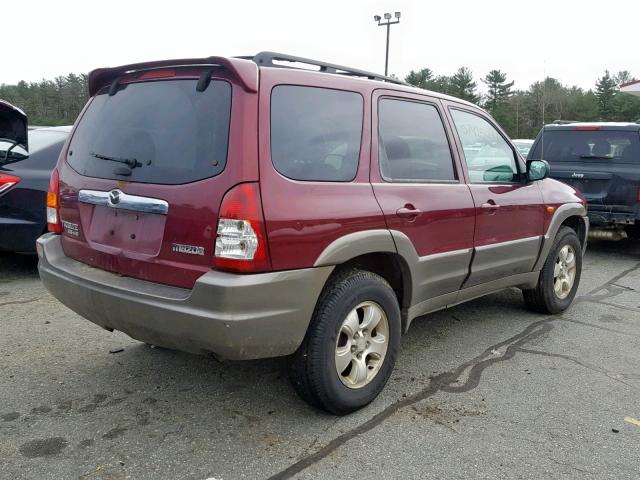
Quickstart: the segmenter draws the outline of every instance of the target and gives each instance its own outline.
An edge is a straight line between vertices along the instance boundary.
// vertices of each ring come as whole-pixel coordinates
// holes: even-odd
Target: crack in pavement
[[[640,335],[619,330],[610,328],[589,323],[573,319],[563,318],[563,320],[569,322],[597,329],[602,330],[609,332],[633,337],[640,338]],[[635,312],[640,314],[640,311]]]
[[[400,410],[429,398],[439,392],[454,393],[462,393],[470,391],[479,385],[483,371],[491,365],[512,359],[518,351],[522,350],[525,344],[550,332],[554,327],[551,323],[560,320],[568,320],[557,314],[532,323],[519,333],[509,338],[487,348],[479,355],[453,369],[432,377],[430,383],[420,391],[396,401],[360,425],[340,435],[315,452],[302,458],[285,469],[270,476],[267,480],[279,480],[288,479],[320,461],[349,441],[373,429]],[[584,295],[575,299],[574,303],[605,300],[617,295],[623,290],[615,287],[615,283],[630,273],[640,268],[640,262],[636,265],[619,273],[602,285],[595,288]],[[462,385],[455,385],[466,369],[470,369],[467,379]],[[492,352],[506,346],[504,354],[497,356]],[[598,295],[603,289],[607,292]]]
[[[636,313],[640,313],[640,309],[632,307],[625,306],[614,303],[597,300],[584,300],[593,303],[611,307],[614,307],[619,309]]]
[[[560,358],[572,362],[589,370],[602,374],[611,379],[635,390],[640,390],[639,388],[632,384],[628,383],[609,372],[596,366],[583,361],[578,358],[573,356],[538,350],[519,348],[520,352],[549,357],[552,358]]]
[[[12,301],[1,303],[0,302],[0,307],[11,305],[20,304],[24,304],[33,302],[39,300],[38,298],[31,298],[33,299],[24,300]]]

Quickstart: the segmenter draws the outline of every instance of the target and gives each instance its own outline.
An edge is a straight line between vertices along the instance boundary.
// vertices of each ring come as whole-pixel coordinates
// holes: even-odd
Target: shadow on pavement
[[[38,258],[36,254],[0,253],[0,282],[17,278],[29,278],[38,276],[37,268]]]

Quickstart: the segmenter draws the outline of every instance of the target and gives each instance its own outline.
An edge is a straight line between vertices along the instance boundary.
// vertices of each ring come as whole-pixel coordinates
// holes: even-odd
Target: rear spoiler
[[[186,66],[219,66],[227,69],[237,78],[245,90],[252,93],[257,93],[258,89],[258,68],[257,64],[250,60],[237,58],[219,57],[208,57],[202,58],[157,61],[125,65],[111,68],[101,68],[94,70],[89,73],[88,84],[89,96],[93,96],[102,88],[113,83],[116,79],[125,74],[140,71],[151,70],[159,68]]]

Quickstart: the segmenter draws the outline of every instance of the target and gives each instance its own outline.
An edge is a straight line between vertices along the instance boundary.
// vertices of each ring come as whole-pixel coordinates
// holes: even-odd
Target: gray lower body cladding
[[[199,278],[191,290],[174,287],[117,275],[84,264],[68,257],[63,252],[60,237],[56,235],[45,235],[39,239],[39,273],[46,288],[67,307],[94,323],[105,328],[119,330],[138,340],[148,343],[193,353],[212,353],[219,357],[237,360],[273,357],[291,354],[298,348],[304,337],[318,297],[333,268],[329,266],[270,273],[241,275],[212,271]]]

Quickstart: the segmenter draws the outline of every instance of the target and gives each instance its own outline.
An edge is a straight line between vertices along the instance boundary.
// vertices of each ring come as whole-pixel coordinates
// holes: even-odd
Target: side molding
[[[585,224],[585,237],[582,241],[582,245],[586,247],[586,237],[588,234],[588,227],[589,227],[586,208],[581,203],[567,203],[557,208],[551,221],[548,229],[543,238],[543,243],[537,260],[533,270],[537,271],[541,270],[553,245],[553,241],[557,234],[563,222],[568,218],[574,216],[580,217]]]

